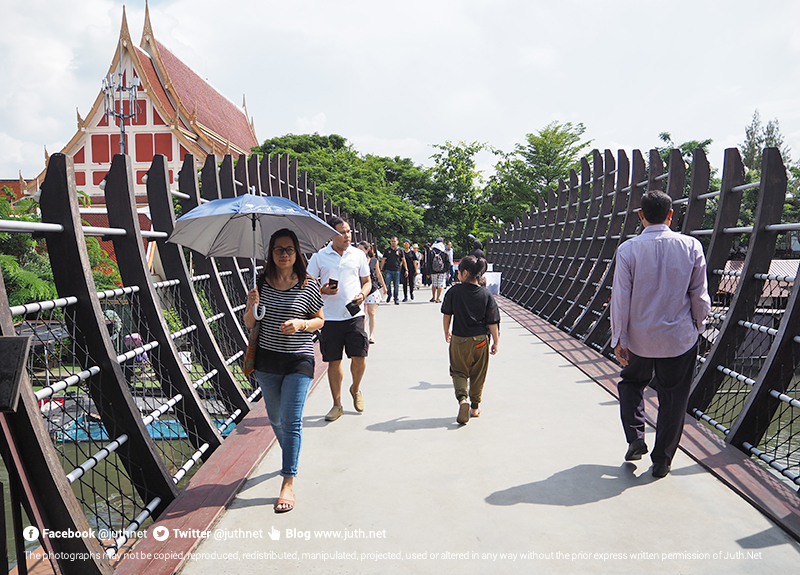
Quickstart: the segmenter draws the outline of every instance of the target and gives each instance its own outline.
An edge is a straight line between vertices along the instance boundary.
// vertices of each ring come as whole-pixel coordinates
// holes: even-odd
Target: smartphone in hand
[[[337,289],[338,287],[338,279],[329,279],[328,286],[331,289]]]

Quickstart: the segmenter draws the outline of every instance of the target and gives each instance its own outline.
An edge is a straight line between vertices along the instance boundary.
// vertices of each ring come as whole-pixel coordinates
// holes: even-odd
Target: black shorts
[[[326,321],[321,331],[319,340],[323,361],[328,362],[343,360],[343,349],[349,358],[356,357],[364,357],[368,356],[369,341],[368,336],[364,328],[365,316],[361,316],[341,321]]]

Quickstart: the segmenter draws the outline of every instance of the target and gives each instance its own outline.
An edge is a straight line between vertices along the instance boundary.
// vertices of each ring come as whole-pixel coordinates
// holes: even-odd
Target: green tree
[[[780,151],[785,165],[790,166],[791,160],[789,147],[784,144],[784,138],[780,131],[778,118],[768,121],[767,126],[762,125],[759,111],[755,109],[750,125],[745,128],[745,141],[739,146],[743,162],[746,168],[760,172],[762,155],[764,147],[777,147]]]
[[[0,233],[0,264],[10,305],[13,306],[57,297],[44,240],[34,240],[30,233]],[[23,199],[13,204],[15,197],[12,190],[3,186],[0,198],[0,219],[34,222],[40,221],[35,209],[36,203],[31,199]]]
[[[686,167],[684,190],[683,197],[688,197],[691,181],[693,156],[695,149],[701,149],[707,156],[709,147],[713,143],[713,139],[695,140],[689,140],[680,144],[674,143],[669,132],[660,132],[659,139],[667,145],[656,148],[665,164],[668,171],[669,169],[670,150],[676,149],[680,151],[682,159]],[[703,224],[704,230],[713,227],[717,211],[717,197],[707,200]],[[709,191],[720,190],[720,181],[717,175],[717,169],[712,167],[709,182]],[[678,230],[682,225],[682,212],[677,209],[675,214],[679,214],[677,222]]]
[[[586,127],[581,123],[574,125],[570,122],[563,124],[553,121],[535,134],[526,134],[527,145],[517,144],[516,149],[518,155],[525,162],[526,168],[525,176],[530,185],[540,190],[546,190],[556,185],[560,179],[567,180],[570,169],[578,169],[582,152],[590,146],[591,141],[581,141]]]
[[[764,126],[761,121],[759,112],[756,108],[750,124],[745,127],[745,138],[739,149],[746,169],[746,183],[758,182],[761,177],[761,164],[764,147],[775,147],[779,149],[784,163],[788,171],[789,180],[787,188],[787,198],[784,208],[784,220],[791,222],[798,221],[795,217],[800,209],[797,198],[800,169],[800,165],[792,166],[791,161],[791,150],[784,142],[784,138],[780,130],[778,118],[771,120]],[[740,211],[739,226],[745,226],[752,225],[758,201],[759,189],[753,189],[744,191],[742,202],[742,207]]]
[[[415,206],[415,202],[423,201],[429,196],[430,180],[429,170],[414,166],[412,160],[359,154],[345,138],[335,134],[324,136],[316,134],[299,135],[289,134],[267,140],[256,150],[261,156],[268,154],[288,154],[292,160],[296,159],[300,170],[305,171],[323,193],[336,205],[346,211],[377,238],[380,243],[393,235],[414,236],[422,234],[424,208]]]
[[[482,218],[485,214],[484,206],[487,199],[483,189],[483,179],[476,165],[475,155],[488,148],[487,144],[476,142],[455,144],[447,140],[443,145],[433,145],[437,151],[430,157],[434,160],[433,175],[434,189],[432,194],[430,208],[425,215],[425,222],[431,235],[441,235],[452,240],[458,256],[467,248],[471,247],[470,234],[480,237],[487,235],[487,230],[482,225]]]
[[[591,144],[590,140],[582,140],[586,127],[582,124],[552,122],[537,132],[526,134],[526,144],[517,144],[514,151],[510,153],[497,152],[499,159],[495,166],[495,174],[490,178],[487,188],[487,194],[491,199],[492,208],[488,212],[500,224],[520,215],[529,209],[531,205],[537,205],[540,197],[547,200],[547,190],[556,186],[559,180],[568,180],[570,169],[579,169],[579,162],[585,151]]]
[[[51,299],[58,298],[45,240],[33,238],[30,233],[0,233],[0,265],[11,306]],[[116,264],[101,246],[97,238],[87,238],[86,243],[95,282],[98,290],[114,289],[122,284]],[[38,212],[38,205],[33,199],[25,198],[15,201],[13,191],[4,186],[0,195],[0,219],[41,222]]]

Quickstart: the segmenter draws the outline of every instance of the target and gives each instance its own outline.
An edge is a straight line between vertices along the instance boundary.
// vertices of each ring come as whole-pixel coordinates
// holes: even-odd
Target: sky
[[[668,0],[392,0],[224,0],[150,0],[151,20],[157,39],[238,106],[244,97],[259,141],[289,133],[341,134],[361,153],[411,158],[416,163],[431,167],[432,144],[478,141],[507,152],[552,121],[583,123],[593,148],[643,150],[662,145],[658,134],[668,131],[676,143],[712,138],[709,157],[712,166],[721,167],[724,148],[740,145],[756,108],[764,122],[776,118],[795,161],[800,157],[800,3],[793,0]],[[33,178],[44,168],[44,147],[51,153],[60,151],[76,131],[76,107],[84,117],[95,100],[113,57],[125,4],[131,36],[139,43],[144,19],[144,1],[82,0],[0,0],[0,79],[0,179]],[[487,152],[477,159],[485,174],[490,173],[493,157]]]

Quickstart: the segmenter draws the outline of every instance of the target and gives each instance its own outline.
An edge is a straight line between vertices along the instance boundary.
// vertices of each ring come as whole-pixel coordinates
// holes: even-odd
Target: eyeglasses
[[[273,247],[272,253],[279,256],[286,255],[290,256],[295,255],[296,251],[294,247]]]

